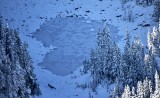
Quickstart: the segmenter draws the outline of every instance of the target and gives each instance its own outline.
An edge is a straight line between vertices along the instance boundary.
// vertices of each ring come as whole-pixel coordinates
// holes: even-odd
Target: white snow
[[[82,22],[83,21],[86,19],[82,18],[71,18],[73,17],[63,18],[58,17],[56,18],[46,22],[45,24],[41,25],[40,29],[33,33],[33,36],[38,40],[43,41],[41,42],[45,45],[43,46],[48,46],[53,45],[57,47],[55,50],[47,54],[46,55],[44,60],[40,65],[44,67],[44,66],[48,69],[52,71],[54,74],[59,75],[64,75],[69,74],[74,71],[77,67],[82,66],[82,61],[83,61],[87,58],[89,58],[90,50],[90,49],[95,47],[96,45],[96,34],[103,25],[103,22],[92,21],[90,24]],[[116,42],[121,39],[118,38],[115,38],[115,36],[118,32],[118,31],[115,26],[109,25],[110,28],[114,29],[111,35],[115,42]],[[91,29],[93,28],[96,30],[91,32],[90,29]]]
[[[86,23],[90,24],[92,22],[90,20],[86,20]]]
[[[93,32],[96,30],[93,28],[91,28],[90,31]]]
[[[120,0],[105,0],[101,1],[97,0],[43,0],[1,0],[0,5],[0,13],[3,17],[3,21],[7,21],[10,27],[14,29],[19,29],[21,37],[24,41],[28,41],[30,54],[33,59],[33,63],[35,68],[34,70],[38,79],[39,84],[42,91],[42,95],[35,98],[87,98],[88,96],[89,89],[82,90],[82,89],[76,87],[76,83],[88,83],[90,79],[89,74],[84,75],[80,75],[79,67],[71,74],[65,76],[61,76],[53,74],[47,70],[45,66],[41,67],[38,64],[42,63],[47,57],[47,53],[53,52],[57,49],[59,49],[58,44],[53,44],[50,40],[51,37],[43,38],[46,40],[44,42],[42,39],[38,40],[35,38],[33,38],[31,33],[37,32],[37,29],[44,30],[49,32],[55,29],[47,30],[45,24],[49,27],[47,28],[52,27],[53,23],[48,23],[51,18],[71,16],[72,14],[75,18],[76,16],[83,18],[88,20],[80,20],[87,24],[93,24],[92,20],[100,21],[105,20],[109,24],[115,27],[117,27],[118,31],[117,37],[121,36],[124,37],[126,28],[131,32],[132,40],[135,35],[139,34],[145,46],[146,44],[146,34],[149,27],[143,28],[145,27],[138,26],[143,23],[150,23],[152,27],[154,24],[151,19],[151,17],[153,10],[152,6],[144,8],[140,6],[136,6],[134,2],[129,2],[123,6],[121,5]],[[94,98],[107,98],[110,92],[107,92],[106,88],[99,86],[98,89],[98,94],[92,93],[94,96]],[[133,18],[134,18],[133,22],[124,21],[123,18],[125,15],[124,11],[126,8],[132,10]],[[118,43],[122,51],[124,44],[123,37]],[[48,88],[48,82],[56,87],[56,90]],[[91,27],[88,31],[96,31],[96,29]],[[60,39],[66,38],[67,37],[62,35]],[[110,90],[115,86],[111,85]],[[120,17],[115,17],[118,15],[123,15]],[[44,35],[40,34],[41,37],[45,37]],[[77,36],[81,36],[80,32]],[[66,40],[62,40],[67,44]],[[44,29],[38,29],[42,27]],[[79,39],[82,41],[85,39]],[[87,52],[85,55],[89,55]],[[71,78],[75,76],[77,78]],[[63,25],[62,29],[66,24]],[[45,23],[46,19],[48,21]],[[96,39],[96,36],[93,37]],[[75,21],[70,21],[73,22]],[[49,36],[51,35],[46,35]]]

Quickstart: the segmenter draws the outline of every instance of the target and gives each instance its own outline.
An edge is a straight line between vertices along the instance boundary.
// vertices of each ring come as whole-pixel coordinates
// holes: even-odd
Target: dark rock
[[[118,15],[115,17],[122,17],[122,15]]]
[[[49,84],[47,85],[52,89],[56,89],[53,85]]]

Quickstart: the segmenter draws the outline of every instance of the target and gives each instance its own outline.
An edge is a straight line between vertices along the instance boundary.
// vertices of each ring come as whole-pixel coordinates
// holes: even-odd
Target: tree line
[[[83,69],[83,73],[85,74],[89,72],[90,72],[92,77],[92,81],[90,84],[90,88],[94,91],[96,91],[96,88],[99,84],[106,83],[109,85],[114,83],[116,86],[113,93],[110,97],[113,98],[116,96],[120,97],[125,89],[126,85],[128,85],[128,87],[133,87],[136,89],[138,88],[137,85],[140,81],[144,81],[146,78],[153,84],[152,88],[154,91],[156,86],[155,83],[155,78],[156,70],[158,75],[159,71],[160,73],[157,61],[157,56],[159,56],[160,50],[160,27],[158,30],[155,26],[152,33],[148,33],[148,46],[146,49],[145,47],[140,40],[139,36],[134,37],[134,39],[132,43],[130,40],[130,35],[129,31],[126,31],[126,36],[124,40],[125,40],[124,52],[121,52],[118,46],[115,42],[112,41],[110,34],[110,32],[107,26],[104,27],[104,28],[97,33],[97,43],[96,48],[91,50],[90,57],[90,58],[84,61],[83,64],[84,65]],[[141,97],[144,98],[149,98],[147,97]],[[128,98],[130,97],[125,97]]]

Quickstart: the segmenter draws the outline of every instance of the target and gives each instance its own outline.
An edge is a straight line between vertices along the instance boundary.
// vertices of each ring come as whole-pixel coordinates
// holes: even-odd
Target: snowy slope
[[[101,1],[97,0],[0,0],[0,15],[4,16],[3,20],[8,22],[12,29],[19,29],[21,37],[23,41],[27,41],[29,45],[29,50],[34,63],[35,71],[42,91],[42,95],[36,98],[87,98],[88,96],[89,89],[83,90],[79,88],[76,88],[76,83],[88,83],[90,79],[89,74],[81,76],[79,72],[79,66],[74,73],[69,75],[63,76],[58,76],[45,69],[37,65],[40,63],[42,63],[45,57],[45,54],[49,53],[56,48],[54,44],[50,44],[46,47],[44,46],[44,42],[32,37],[33,35],[30,33],[36,32],[37,29],[41,28],[40,26],[47,20],[53,19],[56,17],[64,17],[71,16],[78,17],[86,19],[98,21],[105,20],[109,24],[117,27],[119,36],[124,36],[127,28],[131,33],[132,37],[139,34],[142,39],[143,43],[146,44],[146,34],[149,27],[144,28],[138,25],[140,24],[147,23],[154,25],[151,19],[151,17],[153,10],[152,6],[144,8],[140,6],[136,6],[134,2],[129,2],[123,6],[121,4],[119,0],[105,0]],[[94,96],[94,98],[105,98],[109,95],[105,87],[98,87],[98,94],[92,93]],[[134,21],[132,22],[124,21],[122,16],[125,16],[125,9],[129,9],[132,10]],[[48,88],[48,82],[56,87],[56,90]],[[124,43],[122,38],[118,43],[121,48],[123,48]],[[121,15],[121,17],[116,17]],[[114,87],[110,87],[111,89]]]
[[[40,29],[33,33],[33,36],[38,40],[43,42],[44,46],[48,46],[52,45],[56,47],[53,51],[47,54],[46,55],[44,61],[39,65],[45,67],[52,72],[57,75],[64,75],[69,74],[75,70],[77,68],[82,65],[82,61],[83,61],[87,58],[89,58],[90,50],[91,48],[95,48],[96,44],[96,35],[100,28],[103,27],[103,22],[98,21],[100,22],[95,21],[87,20],[83,18],[75,18],[71,17],[63,18],[58,17],[56,18],[46,22],[42,25],[41,24]],[[107,26],[111,29],[113,29],[111,35],[115,42],[118,42],[120,39],[119,35],[118,37],[117,34],[118,32],[117,27],[110,25]]]

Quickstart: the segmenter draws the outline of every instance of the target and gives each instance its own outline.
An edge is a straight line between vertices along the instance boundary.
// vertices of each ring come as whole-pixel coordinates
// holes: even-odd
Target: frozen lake
[[[95,47],[96,43],[96,38],[97,40],[96,34],[103,26],[104,23],[100,21],[96,21],[88,20],[81,18],[75,18],[71,17],[65,18],[61,18],[59,17],[45,22],[42,26],[41,24],[40,29],[33,33],[34,37],[38,40],[40,41],[47,47],[51,45],[57,47],[56,49],[55,49],[51,52],[47,54],[46,55],[44,61],[39,65],[46,68],[54,73],[54,74],[63,76],[69,74],[73,71],[78,67],[81,66],[84,59],[89,57],[90,51],[90,49]],[[115,42],[116,41],[117,42],[120,38],[117,34],[118,32],[117,27],[110,25],[109,26],[111,33],[112,31],[111,35]]]

